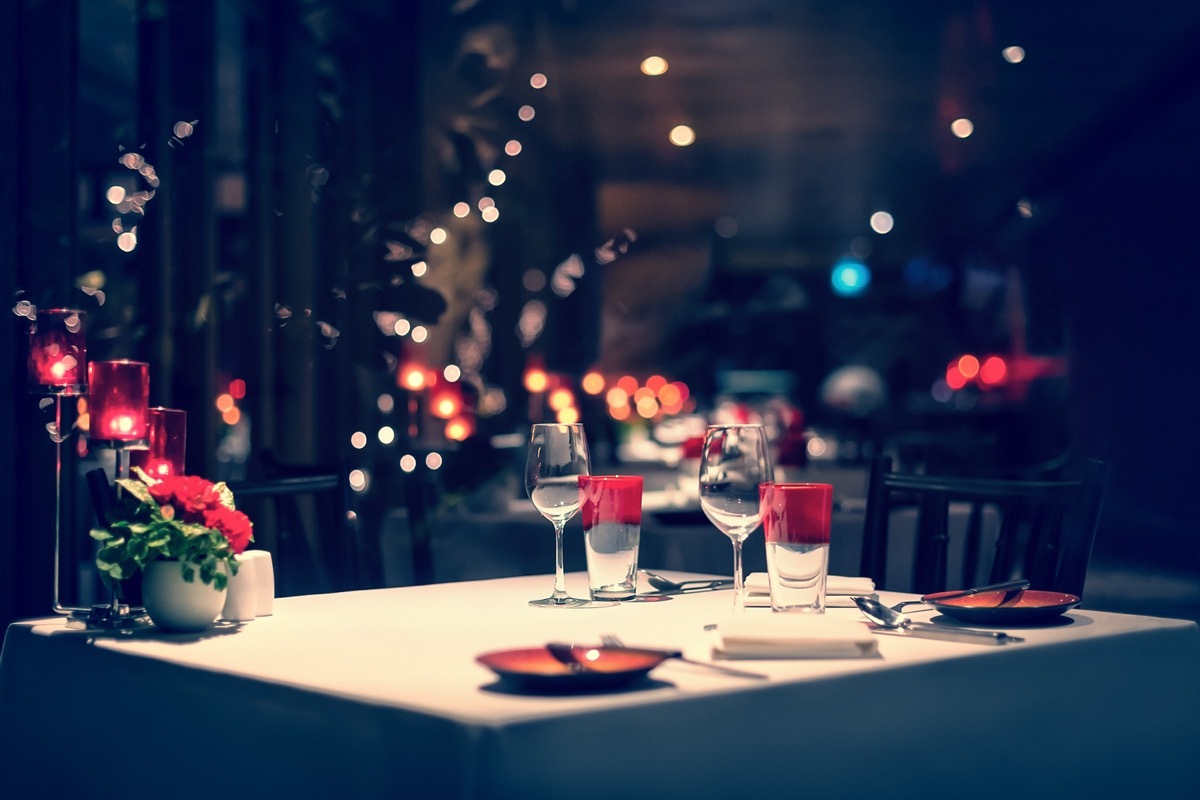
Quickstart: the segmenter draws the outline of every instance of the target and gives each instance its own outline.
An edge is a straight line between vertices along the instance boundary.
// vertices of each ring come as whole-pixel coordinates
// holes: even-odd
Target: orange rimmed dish
[[[944,614],[960,621],[992,625],[1033,624],[1045,622],[1059,616],[1080,604],[1080,598],[1074,595],[1060,592],[1027,589],[1018,593],[999,591],[962,596],[952,592],[935,593],[923,596],[922,600]]]
[[[569,665],[542,646],[493,651],[476,656],[476,661],[491,670],[503,681],[519,689],[543,692],[581,692],[620,688],[646,678],[649,672],[664,661],[668,655],[660,651],[594,646],[572,646],[570,650],[578,666]]]

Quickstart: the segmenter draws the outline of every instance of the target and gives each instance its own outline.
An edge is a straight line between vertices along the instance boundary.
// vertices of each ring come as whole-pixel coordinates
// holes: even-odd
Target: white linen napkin
[[[714,632],[713,657],[731,659],[855,658],[875,656],[878,652],[875,638],[867,627],[862,623],[819,615],[791,614],[775,614],[768,616],[739,616],[720,623]]]
[[[869,578],[829,575],[827,579],[826,594],[826,607],[842,607],[851,608],[855,606],[850,597],[859,596],[873,597],[875,589],[874,581]],[[748,574],[745,580],[746,595],[744,604],[748,607],[770,607],[769,580],[766,572],[757,572]]]

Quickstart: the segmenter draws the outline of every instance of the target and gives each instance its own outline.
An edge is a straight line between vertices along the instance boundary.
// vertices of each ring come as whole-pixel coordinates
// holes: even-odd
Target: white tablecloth
[[[636,689],[591,695],[533,696],[511,693],[473,658],[482,651],[563,641],[596,642],[601,633],[614,632],[631,644],[677,647],[706,658],[705,623],[720,621],[733,599],[729,591],[674,597],[671,601],[574,610],[532,609],[526,601],[549,593],[549,575],[279,599],[273,616],[203,635],[144,633],[125,635],[68,630],[59,619],[14,623],[6,633],[0,671],[0,796],[16,798],[49,796],[136,797],[767,797],[800,790],[808,797],[1195,797],[1194,755],[1200,736],[1200,633],[1193,622],[1075,610],[1055,626],[1021,629],[1026,643],[999,647],[880,635],[880,658],[737,663],[770,674],[769,682],[732,678],[668,660]],[[879,746],[893,747],[892,766],[877,764]],[[568,589],[585,592],[585,576],[570,574]],[[856,620],[856,610],[832,609],[830,615]]]

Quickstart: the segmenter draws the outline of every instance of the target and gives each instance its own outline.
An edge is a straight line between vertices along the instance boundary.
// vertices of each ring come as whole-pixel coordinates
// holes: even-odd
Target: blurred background
[[[868,457],[886,452],[907,469],[1004,476],[1073,476],[1090,457],[1112,466],[1086,601],[1090,607],[1173,616],[1200,615],[1200,544],[1193,512],[1198,436],[1195,227],[1200,220],[1200,5],[1151,0],[1129,10],[1112,3],[627,0],[17,0],[1,8],[0,103],[14,112],[1,131],[9,189],[0,195],[5,286],[13,313],[0,331],[0,361],[10,387],[0,405],[0,441],[9,464],[0,492],[10,522],[0,527],[0,618],[48,614],[54,558],[54,405],[25,387],[30,309],[68,306],[86,311],[88,358],[148,361],[152,403],[188,411],[187,473],[234,482],[314,473],[339,476],[339,501],[286,511],[252,505],[260,545],[277,552],[283,594],[550,571],[553,536],[525,499],[521,470],[531,421],[584,421],[598,470],[639,472],[650,478],[643,565],[727,570],[728,543],[693,507],[689,457],[706,421],[763,420],[784,473],[834,482],[842,512],[860,513]],[[113,465],[113,453],[88,446],[86,396],[64,402],[64,599],[96,594],[86,531],[95,522],[84,474]],[[568,550],[568,567],[582,568],[582,546]]]

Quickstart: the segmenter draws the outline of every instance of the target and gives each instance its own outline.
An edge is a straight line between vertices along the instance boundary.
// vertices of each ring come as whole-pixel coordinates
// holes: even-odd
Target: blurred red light
[[[961,373],[957,363],[953,363],[947,367],[945,380],[948,386],[955,391],[962,389],[966,385],[967,381],[966,377]]]
[[[970,380],[975,378],[979,374],[980,366],[979,360],[974,355],[966,354],[959,358],[957,364],[957,369],[966,380]]]
[[[1003,383],[1007,377],[1007,365],[1004,359],[998,356],[991,356],[985,360],[980,369],[980,380],[984,383],[990,385],[997,385]]]

